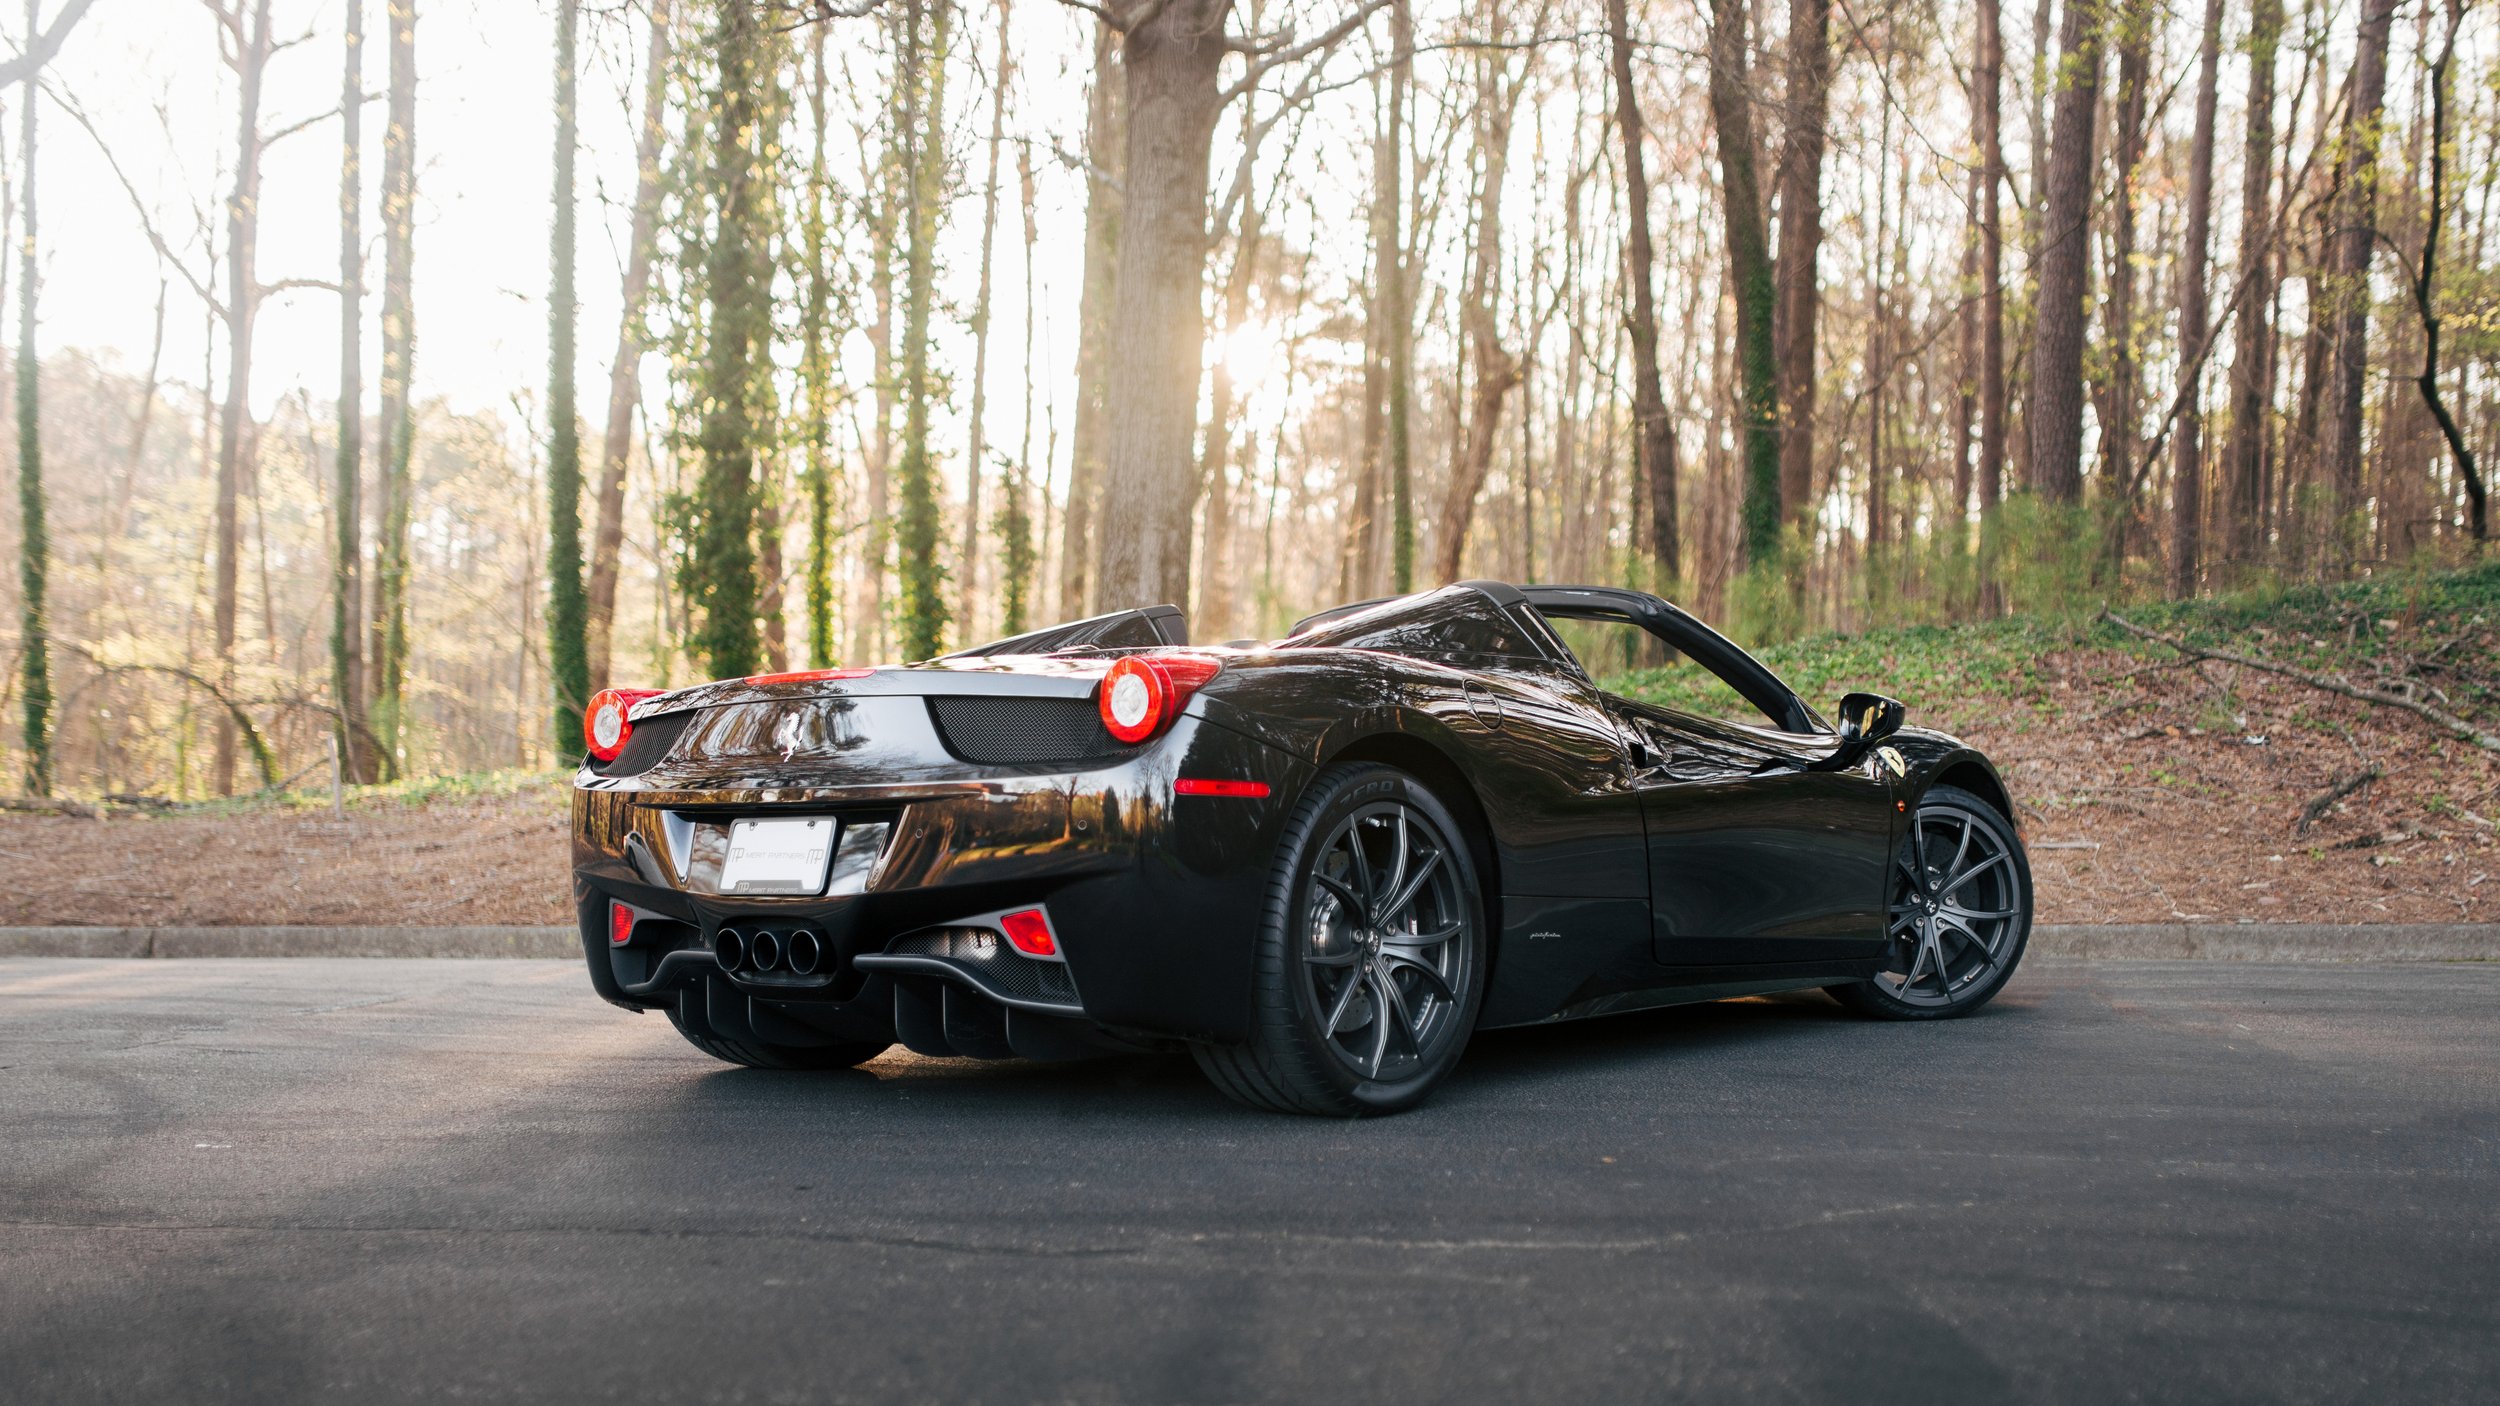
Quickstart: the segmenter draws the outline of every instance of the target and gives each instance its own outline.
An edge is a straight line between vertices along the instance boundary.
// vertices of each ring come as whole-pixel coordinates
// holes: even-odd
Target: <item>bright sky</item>
[[[541,0],[418,0],[420,178],[416,259],[417,391],[465,410],[508,407],[515,390],[543,390],[552,145],[552,7]],[[186,265],[202,269],[201,218],[222,222],[236,122],[232,75],[220,60],[216,25],[203,0],[99,0],[48,71],[55,91],[84,108]],[[136,372],[145,368],[159,292],[159,265],[130,202],[90,139],[57,104],[38,115],[43,350],[82,347]],[[600,406],[619,316],[618,278],[633,182],[632,124],[645,41],[642,26],[586,13],[583,32],[579,378],[586,411]],[[338,125],[332,118],[275,144],[265,166],[259,261],[261,279],[337,278]],[[1081,136],[1087,44],[1076,13],[1049,0],[1025,0],[1013,14],[1026,118],[1009,124],[1070,148]],[[304,386],[319,398],[336,394],[336,296],[312,288],[279,294],[263,306],[253,379],[257,412]],[[342,0],[276,0],[274,31],[283,39],[311,36],[272,60],[263,105],[265,131],[334,109],[340,96]],[[969,381],[970,338],[960,330],[975,297],[987,88],[958,63],[949,90],[965,189],[952,214],[944,293],[958,309],[941,359]],[[1021,397],[1021,234],[1012,147],[1003,162],[991,371],[992,443],[1013,435]],[[1064,251],[1080,246],[1082,181],[1039,150],[1042,238],[1036,270],[1054,343],[1072,345],[1076,276]],[[366,105],[367,402],[378,357],[380,101]],[[196,385],[210,336],[201,304],[173,274],[163,374]],[[365,90],[378,96],[388,79],[383,0],[366,0]],[[957,36],[986,76],[995,44],[994,11],[975,5],[958,12],[980,28]],[[829,62],[863,34],[856,20],[834,29]],[[18,113],[12,101],[5,117],[13,184]],[[1036,347],[1041,367],[1072,365],[1072,353]],[[856,160],[856,143],[834,143],[835,161]],[[0,27],[14,50],[23,20]]]

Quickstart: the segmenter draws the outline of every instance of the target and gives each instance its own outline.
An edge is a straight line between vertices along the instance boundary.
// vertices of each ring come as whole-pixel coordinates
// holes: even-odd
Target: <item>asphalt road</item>
[[[2500,1380],[2500,965],[2352,966],[2035,961],[1982,1017],[1930,1028],[1861,1023],[1817,997],[1741,1002],[1482,1037],[1444,1094],[1422,1112],[1360,1125],[1259,1116],[1223,1102],[1184,1060],[1132,1059],[1077,1066],[947,1064],[894,1055],[845,1075],[773,1075],[713,1065],[662,1023],[603,1006],[571,965],[512,961],[27,961],[0,962],[0,1398],[9,1402],[179,1400],[1138,1401],[2492,1401]]]

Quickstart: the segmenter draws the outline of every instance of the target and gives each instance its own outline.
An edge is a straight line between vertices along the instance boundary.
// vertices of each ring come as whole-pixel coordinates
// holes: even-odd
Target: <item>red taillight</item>
[[[1056,942],[1045,914],[1040,908],[1006,913],[998,921],[1009,942],[1019,951],[1034,957],[1049,957],[1057,955]]]
[[[803,683],[864,678],[876,672],[875,668],[860,667],[856,668],[822,669],[746,676],[741,682],[751,686]]]
[[[612,945],[621,946],[629,943],[634,923],[634,910],[624,904],[612,901],[611,906],[610,938]]]
[[[1197,778],[1182,778],[1173,782],[1176,795],[1239,798],[1265,798],[1271,794],[1271,787],[1264,781]]]
[[[1098,688],[1098,710],[1106,730],[1118,741],[1133,744],[1149,739],[1176,717],[1190,695],[1221,671],[1222,661],[1195,654],[1139,654],[1120,657],[1106,674]]]
[[[659,690],[607,689],[594,696],[585,712],[583,726],[585,741],[591,755],[602,762],[613,761],[621,753],[630,737],[632,729],[629,713],[634,704],[658,694]]]

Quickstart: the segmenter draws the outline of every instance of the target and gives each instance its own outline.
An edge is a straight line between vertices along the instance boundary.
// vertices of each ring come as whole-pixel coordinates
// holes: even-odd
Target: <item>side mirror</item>
[[[1843,698],[1839,710],[1841,720],[1839,744],[1831,755],[1809,766],[1808,770],[1825,771],[1844,770],[1855,765],[1878,744],[1898,731],[1906,715],[1905,706],[1898,700],[1880,694],[1853,692]]]

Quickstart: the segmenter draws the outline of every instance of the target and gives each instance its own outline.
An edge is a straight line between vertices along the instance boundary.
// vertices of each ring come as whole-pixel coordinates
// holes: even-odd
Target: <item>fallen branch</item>
[[[2330,786],[2305,804],[2295,827],[2296,834],[2306,834],[2313,823],[2334,805],[2383,777],[2383,772],[2378,766],[2371,766],[2346,776],[2336,778]]]
[[[2158,643],[2192,657],[2215,660],[2292,679],[2317,689],[2368,703],[2409,712],[2489,752],[2500,753],[2500,736],[2484,730],[2461,717],[2423,703],[2378,690],[2360,687],[2334,676],[2315,674],[2261,658],[2196,645],[2140,627],[2105,609],[2099,617],[2140,639]]]
[[[86,819],[96,818],[96,811],[83,803],[65,798],[41,797],[0,797],[0,811],[58,815]]]

